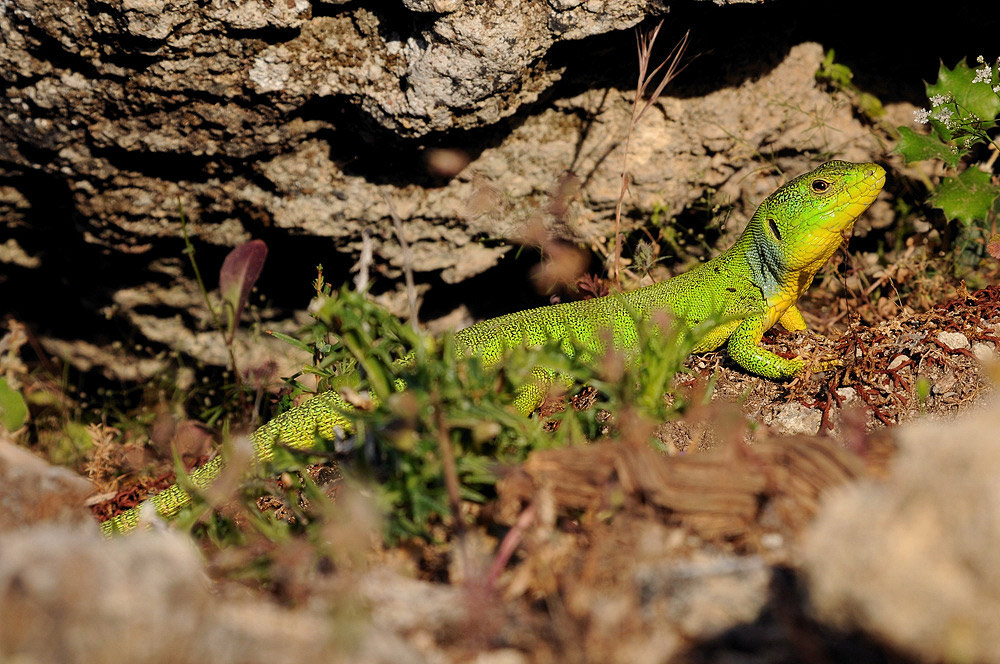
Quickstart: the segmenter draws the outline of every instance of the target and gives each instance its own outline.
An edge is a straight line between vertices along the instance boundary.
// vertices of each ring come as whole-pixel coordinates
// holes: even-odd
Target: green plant
[[[997,248],[1000,238],[996,231],[996,203],[1000,196],[1000,186],[992,172],[1000,146],[996,141],[995,130],[1000,109],[1000,82],[998,78],[997,63],[989,64],[980,55],[977,69],[970,68],[963,60],[950,70],[942,64],[936,84],[926,86],[931,108],[914,111],[914,119],[918,124],[929,125],[930,133],[918,133],[908,127],[899,127],[900,139],[895,149],[908,162],[936,159],[944,163],[947,173],[933,189],[928,201],[935,207],[941,209],[947,218],[959,220],[966,229],[973,227],[991,231],[993,247]],[[992,251],[994,257],[1000,258],[1000,251]]]
[[[601,410],[616,413],[636,405],[648,418],[663,421],[684,405],[682,396],[666,401],[664,395],[673,392],[673,379],[697,338],[687,333],[676,339],[664,339],[668,321],[640,321],[640,351],[631,359],[614,350],[597,357],[576,346],[569,356],[558,342],[538,349],[511,349],[498,368],[484,367],[477,357],[458,352],[450,334],[435,340],[393,317],[363,294],[344,288],[336,293],[319,278],[316,285],[317,296],[310,308],[315,320],[295,338],[278,335],[314,357],[314,364],[305,371],[318,375],[320,389],[339,388],[354,406],[355,433],[346,440],[325,443],[326,451],[341,458],[347,480],[370,479],[386,516],[386,538],[391,542],[404,537],[432,538],[434,523],[464,528],[460,501],[484,502],[494,495],[494,486],[503,467],[523,461],[532,450],[581,443],[600,437],[606,426],[594,415]],[[532,381],[532,371],[541,365],[563,377],[556,385],[588,384],[601,393],[594,407],[583,412],[571,407],[553,414],[546,424],[518,413],[513,405],[520,387]],[[285,471],[296,463],[293,456],[279,458]],[[291,384],[301,387],[294,376]]]
[[[27,341],[24,327],[15,321],[11,321],[8,332],[0,337],[0,426],[11,432],[20,429],[28,420],[28,408],[22,393],[18,377],[26,375],[27,369],[20,359],[19,350]]]
[[[195,248],[189,237],[186,217],[182,205],[178,203],[182,234],[185,246],[183,253],[187,255],[203,298],[216,327],[222,336],[229,355],[231,368],[235,376],[237,387],[242,389],[242,379],[237,364],[234,348],[235,333],[252,289],[260,275],[268,252],[266,244],[260,240],[251,240],[236,247],[227,254],[219,273],[219,286],[221,313],[213,303],[201,274],[195,255]]]
[[[647,110],[653,106],[667,84],[677,76],[684,67],[680,66],[680,61],[685,51],[690,31],[685,34],[661,63],[650,72],[649,68],[655,42],[663,23],[661,20],[654,29],[646,33],[638,32],[636,36],[638,56],[638,78],[622,153],[621,184],[615,210],[615,229],[614,258],[611,278],[615,285],[619,285],[621,249],[621,214],[625,197],[629,189],[631,178],[628,168],[628,162],[632,138],[636,127]],[[668,66],[647,100],[645,97],[647,90],[665,65]]]
[[[870,120],[874,122],[885,116],[885,110],[880,100],[875,96],[867,92],[862,91],[853,81],[853,73],[850,68],[843,64],[835,62],[835,50],[831,48],[826,52],[825,57],[815,75],[816,80],[827,83],[830,87],[843,92],[849,96],[856,107]]]
[[[20,391],[9,385],[5,378],[0,377],[0,425],[12,432],[20,428],[27,420],[28,412],[26,403]]]

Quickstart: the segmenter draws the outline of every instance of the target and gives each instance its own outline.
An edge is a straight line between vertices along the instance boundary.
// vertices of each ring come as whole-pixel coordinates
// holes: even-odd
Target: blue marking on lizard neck
[[[765,235],[766,231],[758,224],[752,224],[746,229],[751,235],[752,241],[748,243],[744,256],[751,270],[754,284],[761,288],[765,298],[771,298],[779,294],[782,290],[782,278],[788,271],[780,249],[774,241]]]

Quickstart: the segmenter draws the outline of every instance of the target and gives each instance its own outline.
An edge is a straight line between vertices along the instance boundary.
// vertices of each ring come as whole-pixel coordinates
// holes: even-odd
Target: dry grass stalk
[[[648,108],[654,104],[667,84],[684,69],[679,66],[680,60],[686,49],[690,31],[686,32],[664,60],[650,73],[649,69],[654,45],[663,23],[662,19],[653,30],[646,33],[636,32],[639,69],[631,116],[627,132],[621,172],[621,187],[615,210],[615,243],[613,273],[614,284],[619,285],[621,246],[621,211],[624,199],[629,187],[628,162],[632,136],[636,127]],[[667,69],[649,97],[645,99],[646,91],[665,65]]]
[[[417,315],[417,298],[413,273],[413,265],[412,256],[409,245],[404,237],[402,220],[398,214],[392,201],[388,195],[383,192],[383,196],[390,212],[401,248],[408,302],[410,324],[416,329],[420,326]]]

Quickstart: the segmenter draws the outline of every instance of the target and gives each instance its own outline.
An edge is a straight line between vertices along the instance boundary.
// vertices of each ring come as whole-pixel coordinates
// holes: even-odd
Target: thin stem
[[[537,517],[538,509],[533,502],[521,514],[514,525],[505,536],[501,542],[486,579],[486,588],[488,592],[493,590],[500,575],[526,534],[527,530]]]
[[[243,383],[238,368],[232,343],[233,339],[229,337],[218,313],[212,303],[207,289],[195,259],[195,249],[189,237],[186,218],[181,200],[178,198],[178,210],[180,215],[182,234],[185,245],[184,253],[188,256],[190,262],[200,290],[217,329],[222,336],[227,349],[231,367],[233,371],[239,393],[243,394]]]
[[[615,232],[613,272],[612,279],[616,286],[620,285],[621,260],[621,213],[624,199],[628,191],[631,179],[628,173],[628,162],[631,146],[631,139],[635,128],[647,109],[653,105],[667,84],[683,70],[679,65],[680,59],[686,49],[690,32],[689,30],[674,47],[668,55],[652,72],[647,74],[655,42],[663,23],[662,19],[651,32],[645,34],[637,33],[636,37],[638,56],[638,78],[626,137],[621,170],[621,186],[615,209]],[[667,68],[653,92],[643,105],[646,89],[666,64]]]
[[[402,221],[388,195],[383,191],[383,197],[387,204],[390,212],[401,248],[405,280],[407,291],[409,309],[410,325],[417,330],[418,322],[416,301],[417,301],[412,265],[412,257],[409,246],[404,237]]]
[[[216,310],[211,301],[206,287],[197,264],[194,257],[195,249],[189,237],[186,216],[183,210],[182,203],[178,198],[178,210],[180,215],[182,234],[185,245],[185,253],[188,257],[192,267],[198,284],[208,309],[213,317],[216,327],[221,330],[222,328],[221,320]]]
[[[467,545],[466,528],[461,509],[460,485],[454,451],[450,437],[451,430],[446,424],[443,414],[443,409],[439,403],[434,407],[439,451],[450,508],[453,515],[458,542],[459,554],[462,558],[461,563],[468,579],[472,577],[473,572],[470,566],[471,561]]]

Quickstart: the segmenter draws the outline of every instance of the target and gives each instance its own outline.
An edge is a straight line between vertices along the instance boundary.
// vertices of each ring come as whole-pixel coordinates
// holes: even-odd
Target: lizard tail
[[[273,457],[274,446],[280,443],[296,449],[304,449],[315,446],[317,436],[329,440],[353,433],[353,426],[346,414],[353,409],[336,390],[328,390],[274,418],[253,432],[250,436],[256,461],[264,461]],[[172,517],[191,502],[191,497],[179,484],[174,484],[149,499],[157,512],[163,518]],[[123,512],[101,524],[102,532],[107,536],[127,532],[136,528],[139,522],[140,506]],[[217,456],[208,462],[192,471],[189,476],[191,482],[197,489],[204,489],[218,477],[224,466],[223,456]]]

